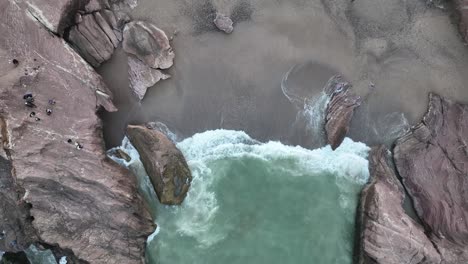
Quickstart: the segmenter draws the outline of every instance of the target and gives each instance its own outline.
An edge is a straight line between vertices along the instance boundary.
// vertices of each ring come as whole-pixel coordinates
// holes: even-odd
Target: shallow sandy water
[[[172,43],[176,54],[175,65],[168,71],[173,77],[150,88],[140,105],[131,95],[126,78],[125,54],[120,51],[99,70],[114,93],[119,112],[103,115],[108,147],[120,144],[125,124],[159,120],[186,136],[210,129],[221,128],[243,130],[255,138],[262,140],[280,140],[286,143],[312,146],[294,123],[298,109],[282,94],[281,81],[285,73],[295,65],[306,63],[305,67],[290,81],[293,92],[310,97],[318,96],[328,78],[337,73],[342,74],[366,100],[356,114],[350,134],[353,139],[368,143],[391,142],[399,130],[391,132],[391,128],[405,127],[401,113],[414,125],[426,110],[428,92],[432,91],[463,102],[468,102],[468,48],[462,42],[450,17],[450,7],[442,10],[421,1],[387,0],[323,1],[250,0],[238,1],[141,0],[132,14],[134,18],[151,21],[170,35],[178,31]],[[219,10],[233,16],[236,22],[234,31],[230,36],[216,31],[211,23],[213,10]],[[371,82],[376,86],[373,90],[369,88]]]

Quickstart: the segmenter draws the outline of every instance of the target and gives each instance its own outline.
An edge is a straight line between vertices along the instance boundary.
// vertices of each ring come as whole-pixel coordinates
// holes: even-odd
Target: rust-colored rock
[[[8,219],[0,218],[0,230],[6,230],[5,236],[10,240],[11,230],[16,230],[18,250],[22,249],[30,242],[38,242],[62,249],[83,261],[91,263],[142,263],[147,236],[154,230],[154,225],[137,191],[135,177],[129,172],[106,158],[100,121],[95,112],[101,105],[111,111],[115,109],[111,100],[111,95],[99,76],[64,40],[49,32],[28,12],[28,5],[21,1],[0,1],[0,88],[0,119],[2,123],[2,148],[5,153],[0,163],[0,182],[6,183],[8,190],[1,190],[1,197],[7,197],[12,203],[6,204],[2,198],[0,209],[11,210]],[[29,92],[33,94],[35,107],[30,108],[25,105],[24,95]],[[14,251],[10,246],[0,243],[1,251]],[[33,232],[24,223],[27,216]],[[46,115],[46,108],[52,108],[52,115]],[[61,12],[58,7],[49,12]],[[10,220],[14,218],[20,220],[16,222]],[[60,1],[54,1],[58,6]]]
[[[468,263],[468,145],[468,105],[456,103],[431,93],[429,99],[429,108],[421,123],[412,128],[408,133],[397,140],[394,155],[396,166],[406,188],[413,201],[417,213],[427,229],[431,239],[437,247],[441,254],[443,263]]]
[[[171,140],[158,130],[151,130],[144,126],[135,126],[129,125],[127,128],[127,135],[133,145],[138,150],[142,162],[153,184],[155,190],[161,203],[173,205],[182,203],[189,189],[192,177],[184,156]]]
[[[441,260],[439,254],[425,234],[424,229],[404,212],[402,205],[404,197],[404,190],[396,176],[390,161],[391,154],[383,145],[372,149],[369,155],[371,181],[362,191],[360,205],[358,215],[359,231],[360,229],[359,259],[358,263],[363,264],[399,264],[403,263],[412,264],[439,264]]]
[[[349,129],[349,126],[354,113],[354,109],[359,106],[361,102],[361,98],[350,91],[351,87],[349,83],[343,81],[340,76],[333,76],[329,81],[325,89],[326,94],[330,97],[327,107],[325,121],[325,128],[327,139],[327,143],[331,145],[332,149],[335,150],[343,141]]]
[[[134,55],[150,67],[156,69],[166,69],[172,66],[175,55],[170,45],[169,40],[164,32],[152,24],[141,21],[133,21],[127,24],[126,23],[123,33],[123,49],[128,53]]]

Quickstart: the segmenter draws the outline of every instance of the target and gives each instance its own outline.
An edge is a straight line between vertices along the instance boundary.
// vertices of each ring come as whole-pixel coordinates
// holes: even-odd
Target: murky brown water
[[[308,144],[293,127],[298,109],[285,97],[281,89],[283,75],[294,65],[306,63],[302,70],[291,80],[292,90],[300,94],[317,95],[330,76],[338,72],[352,83],[359,94],[368,95],[364,105],[357,112],[350,134],[353,139],[369,143],[391,141],[394,129],[402,124],[402,112],[411,124],[418,121],[426,109],[428,92],[432,91],[460,101],[468,102],[468,48],[462,42],[450,18],[450,8],[442,10],[429,5],[425,1],[385,0],[338,0],[334,1],[304,0],[191,0],[141,0],[132,14],[134,18],[151,21],[171,36],[174,31],[178,32],[172,43],[176,54],[175,65],[168,71],[173,77],[150,88],[144,100],[139,104],[128,89],[126,58],[122,51],[117,52],[111,60],[99,69],[115,96],[115,102],[120,111],[112,114],[104,114],[105,136],[109,147],[120,144],[125,124],[159,120],[186,136],[209,129],[222,128],[243,130],[253,137],[262,140],[274,139],[293,144]],[[216,31],[211,22],[214,9],[231,15],[236,22],[234,31],[230,36]],[[369,95],[371,81],[376,86]]]

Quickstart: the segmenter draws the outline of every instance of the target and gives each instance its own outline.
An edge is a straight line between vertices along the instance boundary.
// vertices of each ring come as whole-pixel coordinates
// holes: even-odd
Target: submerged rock
[[[397,178],[390,160],[391,153],[383,146],[373,148],[369,155],[370,174],[371,178],[370,183],[362,190],[360,205],[358,215],[358,222],[360,231],[359,258],[358,263],[363,264],[373,263],[384,264],[389,264],[412,263],[412,264],[423,263],[427,264],[432,263],[436,264],[440,263],[440,255],[426,236],[422,227],[405,213],[402,206],[404,198],[404,191],[403,187]]]
[[[330,79],[325,88],[326,93],[330,99],[327,106],[325,118],[325,129],[327,137],[327,143],[331,145],[332,149],[335,150],[343,141],[349,129],[349,126],[354,113],[354,109],[361,104],[361,98],[351,92],[349,83],[343,81],[340,76],[335,76]]]
[[[233,27],[233,22],[229,17],[224,14],[220,13],[217,13],[216,16],[215,20],[214,18],[214,23],[218,29],[228,34],[232,33],[234,28]]]
[[[169,138],[159,131],[149,129],[144,126],[135,126],[129,125],[126,132],[129,139],[133,145],[138,150],[142,162],[150,178],[159,199],[161,203],[172,205],[182,203],[191,184],[192,176],[185,159],[181,152]]]
[[[13,251],[15,243],[19,251],[32,242],[62,250],[68,255],[75,255],[81,262],[96,263],[142,263],[147,236],[154,230],[154,225],[136,189],[136,178],[130,173],[105,157],[101,123],[95,112],[103,106],[110,110],[115,110],[110,93],[98,74],[62,39],[48,32],[27,11],[28,5],[21,1],[0,1],[0,55],[5,59],[0,60],[0,112],[2,144],[0,149],[3,157],[0,163],[0,183],[6,185],[0,188],[0,215],[7,211],[7,218],[0,218],[0,231],[4,230],[9,242],[5,245],[0,240],[0,251]],[[35,108],[25,106],[25,94],[32,94]],[[45,108],[53,108],[53,114],[46,115]],[[53,1],[60,7],[62,1]],[[54,8],[55,13],[61,10]]]
[[[166,69],[172,66],[175,55],[170,45],[169,40],[164,32],[152,24],[141,21],[133,21],[127,24],[126,23],[123,33],[123,49],[128,53],[134,55],[150,67],[156,69]]]
[[[425,226],[431,239],[438,249],[442,257],[442,263],[468,263],[468,165],[468,105],[456,103],[434,94],[430,94],[428,111],[423,118],[421,123],[412,128],[408,133],[397,140],[394,155],[396,166],[406,188],[414,203],[415,209],[419,217]]]
[[[148,88],[151,87],[161,80],[167,79],[171,77],[170,75],[166,74],[159,70],[151,68],[138,59],[129,54],[128,59],[128,70],[130,86],[131,89],[137,97],[141,100],[143,99],[145,95]]]

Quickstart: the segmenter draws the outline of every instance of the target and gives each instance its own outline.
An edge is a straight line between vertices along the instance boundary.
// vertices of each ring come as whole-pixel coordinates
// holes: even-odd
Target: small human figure
[[[35,118],[36,121],[40,121],[41,119],[38,117]]]
[[[27,101],[25,103],[26,106],[32,108],[36,107],[36,106],[33,102]]]
[[[29,116],[32,117],[33,117],[37,114],[34,112],[35,111],[31,112]]]
[[[47,115],[51,115],[52,114],[52,110],[48,108],[47,110],[46,108],[46,113]]]
[[[76,149],[81,150],[83,147],[80,143],[76,142],[75,143]]]
[[[33,99],[33,94],[31,92],[27,92],[29,93],[24,94],[23,98],[24,100]]]
[[[56,103],[57,102],[53,99],[49,99],[48,101],[49,105],[55,105]]]

